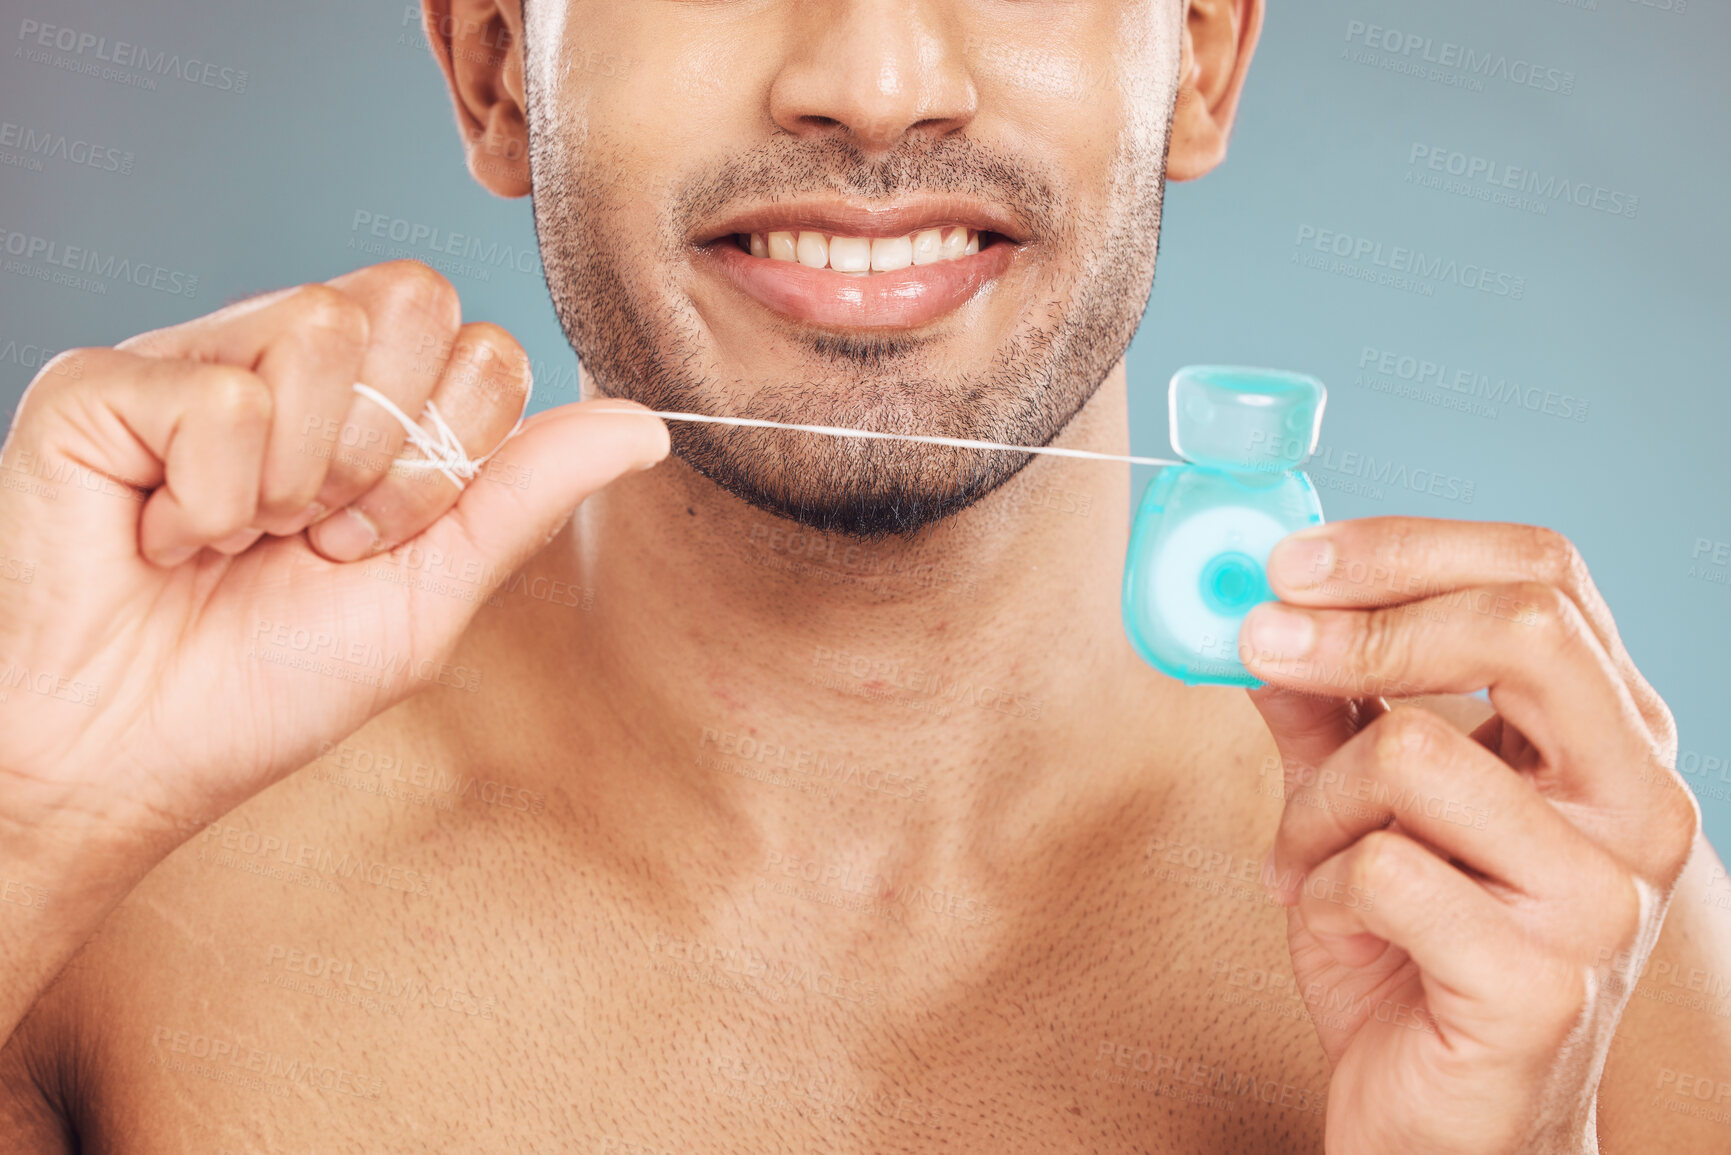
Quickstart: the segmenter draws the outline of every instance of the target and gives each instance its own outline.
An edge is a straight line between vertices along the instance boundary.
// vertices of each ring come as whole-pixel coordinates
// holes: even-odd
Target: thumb
[[[458,503],[420,536],[423,545],[461,563],[479,562],[479,572],[494,575],[496,587],[549,542],[585,498],[626,473],[649,468],[667,456],[670,445],[667,427],[642,405],[620,399],[607,398],[561,406],[532,416],[490,459],[486,471],[468,485]]]

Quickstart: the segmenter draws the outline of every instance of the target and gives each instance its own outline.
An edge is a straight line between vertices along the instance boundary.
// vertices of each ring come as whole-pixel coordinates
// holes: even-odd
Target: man
[[[1283,543],[1270,564],[1280,603],[1254,611],[1241,645],[1266,689],[1184,688],[1137,661],[1116,605],[1128,520],[1125,474],[1102,464],[676,423],[670,434],[649,407],[1124,451],[1127,345],[1152,282],[1164,179],[1198,178],[1221,161],[1262,16],[1259,0],[648,2],[427,0],[426,16],[477,180],[533,202],[554,300],[596,398],[515,424],[529,387],[523,351],[497,326],[465,324],[449,284],[413,263],[364,269],[51,363],[30,387],[7,445],[0,539],[36,576],[0,589],[0,645],[27,678],[1,703],[3,1149],[12,1152],[516,1151],[1679,1152],[1724,1149],[1731,1034],[1716,1011],[1731,944],[1710,903],[1724,879],[1677,775],[1671,715],[1633,666],[1576,553],[1544,529],[1393,518],[1344,523]],[[411,415],[430,401],[480,470],[430,471],[363,383]]]

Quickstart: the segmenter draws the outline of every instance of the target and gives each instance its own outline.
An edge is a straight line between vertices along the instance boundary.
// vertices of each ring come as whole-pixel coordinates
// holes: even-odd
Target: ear
[[[451,89],[459,131],[465,146],[468,166],[476,181],[500,197],[520,197],[530,193],[521,0],[422,0],[426,37]]]
[[[1168,159],[1168,180],[1191,180],[1206,175],[1223,161],[1247,71],[1259,37],[1263,16],[1263,0],[1187,0],[1180,72]]]

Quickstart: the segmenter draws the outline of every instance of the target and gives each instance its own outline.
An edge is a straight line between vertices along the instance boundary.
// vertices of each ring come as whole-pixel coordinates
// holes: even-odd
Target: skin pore
[[[1038,444],[1047,443],[1086,401],[1128,344],[1151,284],[1164,168],[1164,129],[1126,133],[1101,170],[1085,174],[1085,185],[1103,184],[1102,204],[1075,205],[1063,179],[1034,171],[1038,156],[962,134],[971,102],[960,82],[949,103],[920,108],[930,126],[866,145],[844,127],[805,127],[822,98],[785,96],[776,115],[795,126],[736,152],[700,152],[607,139],[604,107],[571,148],[551,109],[570,99],[551,77],[541,93],[530,70],[539,229],[561,322],[598,389],[661,408]],[[918,328],[824,329],[741,304],[737,288],[713,270],[739,248],[731,229],[716,239],[717,224],[742,208],[837,199],[878,205],[919,196],[1009,210],[1018,241],[987,232],[1012,267],[948,315]],[[971,504],[1023,464],[1016,457],[879,442],[853,448],[794,434],[756,434],[688,424],[675,432],[680,456],[738,497],[816,528],[862,534],[915,531]],[[656,206],[629,192],[643,179],[670,189],[669,203]],[[940,229],[947,210],[934,204],[916,224]],[[770,208],[771,224],[795,224],[798,213]]]
[[[147,694],[87,756],[28,767],[99,802],[115,795],[114,749],[179,791],[174,844],[96,925],[62,917],[68,962],[0,1051],[0,1132],[40,1152],[575,1150],[614,1152],[1319,1152],[1442,1151],[1587,1150],[1519,1143],[1535,1101],[1578,1132],[1597,1124],[1619,1155],[1714,1126],[1656,1105],[1653,1076],[1709,1077],[1718,1019],[1631,1002],[1601,1088],[1590,1064],[1554,1062],[1521,964],[1578,958],[1486,909],[1471,880],[1434,861],[1457,890],[1400,892],[1373,907],[1473,943],[1487,1041],[1478,1055],[1425,1067],[1442,1036],[1418,979],[1464,965],[1466,950],[1377,955],[1396,975],[1330,964],[1305,919],[1346,936],[1372,905],[1318,909],[1340,877],[1300,868],[1304,917],[1275,905],[1259,881],[1271,844],[1297,864],[1394,838],[1349,791],[1298,793],[1283,772],[1345,753],[1432,796],[1528,786],[1476,746],[1470,783],[1448,759],[1405,759],[1412,736],[1453,758],[1488,708],[1444,686],[1424,729],[1360,728],[1369,699],[1178,685],[1134,656],[1119,617],[1131,490],[1119,466],[697,426],[663,427],[610,401],[536,414],[469,487],[348,478],[301,541],[313,479],[257,548],[251,505],[199,529],[205,552],[150,568],[137,527],[90,499],[129,583],[66,547],[11,620],[73,623],[39,650],[139,617],[150,645],[115,646],[115,683]],[[426,23],[476,179],[533,205],[556,310],[584,364],[583,391],[691,410],[1122,451],[1129,448],[1124,350],[1153,283],[1163,178],[1199,178],[1220,162],[1262,18],[1258,0],[533,0],[426,0]],[[136,422],[160,414],[159,380],[192,380],[223,346],[225,396],[267,401],[229,483],[301,455],[267,453],[264,423],[306,378],[330,387],[333,429],[356,379],[396,388],[411,413],[435,390],[469,449],[495,444],[516,417],[525,354],[497,325],[463,324],[451,284],[414,262],[391,262],[87,355],[90,387]],[[1544,736],[1578,737],[1607,782],[1628,779],[1603,754],[1651,739],[1650,721],[1595,707],[1633,686],[1656,719],[1657,695],[1596,651],[1609,611],[1527,528],[1393,518],[1330,525],[1343,565],[1449,567],[1460,589],[1530,580],[1550,652],[1483,615],[1384,614],[1386,652],[1529,657]],[[1629,876],[1553,818],[1543,798],[1502,793],[1484,840],[1569,882],[1537,917],[1592,945],[1627,938],[1611,896]],[[1655,957],[1686,974],[1731,955],[1702,920],[1711,850],[1697,856]],[[1687,824],[1647,801],[1597,811],[1668,870]],[[1316,593],[1326,668],[1372,616]],[[418,694],[368,702],[372,655],[412,655]],[[48,388],[25,433],[78,425],[87,395]],[[51,862],[100,900],[124,847],[86,869]],[[181,605],[186,616],[82,610],[106,589],[113,604]],[[269,364],[261,349],[330,357],[320,373]],[[215,422],[192,453],[195,466],[240,440]],[[71,500],[28,523],[43,540],[70,523]],[[1571,633],[1563,598],[1595,615]]]
[[[1256,4],[856,5],[845,19],[823,4],[532,5],[526,38],[515,7],[455,6],[455,28],[502,21],[491,42],[527,43],[526,64],[458,52],[449,65],[477,176],[504,195],[529,192],[529,175],[493,158],[532,155],[536,217],[555,303],[593,389],[659,407],[1126,452],[1126,385],[1121,360],[1152,281],[1170,123],[1176,172],[1197,176],[1218,159],[1259,22]],[[1185,694],[1142,668],[1123,641],[1116,610],[1129,495],[1120,476],[1092,465],[879,442],[860,444],[791,433],[674,425],[677,461],[599,493],[536,566],[599,593],[630,590],[556,642],[533,620],[500,635],[499,654],[542,648],[604,661],[599,710],[666,757],[664,772],[700,782],[735,831],[817,845],[863,871],[958,853],[974,839],[983,804],[1077,789],[1043,770],[1126,715],[1202,721],[1200,732],[1255,734],[1253,713],[1233,694]],[[793,206],[884,206],[911,206],[880,234],[966,219],[969,205],[1009,206],[1011,264],[959,307],[923,325],[836,329],[781,315],[715,273],[713,249],[733,243],[729,220],[754,219],[757,232],[805,220]],[[691,764],[691,747],[717,728],[918,769],[933,795],[915,824],[860,799],[814,816],[809,799],[741,782],[728,786]],[[991,706],[955,709],[945,689],[959,685]],[[1040,501],[1056,491],[1088,514],[1066,516]],[[622,63],[606,74],[589,65],[601,45]],[[795,519],[830,536],[766,518],[755,506]]]
[[[1183,5],[1143,4],[857,6],[852,20],[800,5],[532,6],[525,76],[510,57],[495,76],[452,72],[477,172],[498,193],[527,193],[527,173],[475,162],[525,153],[510,134],[531,131],[535,204],[554,300],[593,389],[668,408],[1127,451],[1123,354],[1151,286],[1173,85],[1241,73],[1256,31],[1256,5]],[[903,445],[685,425],[672,428],[678,461],[615,485],[584,504],[570,532],[534,562],[535,572],[595,589],[610,605],[559,636],[528,615],[500,628],[490,666],[525,651],[582,657],[586,728],[619,726],[602,741],[636,746],[703,803],[695,814],[654,816],[671,830],[712,825],[730,857],[755,867],[766,852],[811,855],[889,878],[945,877],[978,893],[1000,864],[972,860],[982,827],[1073,797],[1079,783],[1047,772],[1127,715],[1169,718],[1175,732],[1255,734],[1253,713],[1235,694],[1186,694],[1143,669],[1121,637],[1117,601],[1130,495],[1118,474],[1093,465]],[[747,212],[771,232],[782,204],[879,205],[913,205],[885,234],[966,216],[970,204],[1010,206],[1014,262],[960,307],[922,326],[836,329],[777,314],[714,272],[711,234]],[[870,796],[813,800],[698,768],[705,733],[735,733],[906,770],[928,793],[914,822]],[[1237,84],[1223,83],[1181,105],[1227,125]],[[1180,116],[1191,149],[1176,162],[1194,174],[1221,138]],[[599,45],[628,65],[606,76],[584,66]],[[1095,786],[1109,780],[1125,749],[1094,761]],[[509,4],[497,12],[514,44],[521,15]],[[528,739],[475,721],[508,749]],[[545,701],[546,684],[520,687],[529,700]],[[984,707],[956,706],[957,686]],[[768,509],[828,534],[764,516]]]

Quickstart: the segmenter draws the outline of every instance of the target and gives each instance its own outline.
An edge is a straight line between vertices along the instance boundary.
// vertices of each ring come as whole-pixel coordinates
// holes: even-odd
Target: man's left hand
[[[1596,1090],[1615,1029],[1695,841],[1700,813],[1675,770],[1676,729],[1669,709],[1636,670],[1578,553],[1562,535],[1530,526],[1386,517],[1318,526],[1282,541],[1269,561],[1269,581],[1280,602],[1257,607],[1246,620],[1239,647],[1251,672],[1268,683],[1251,695],[1272,730],[1284,764],[1287,801],[1264,881],[1289,911],[1289,940],[1296,977],[1333,1068],[1326,1124],[1329,1155],[1596,1152]],[[1483,690],[1496,712],[1469,736],[1430,710],[1388,700]]]

